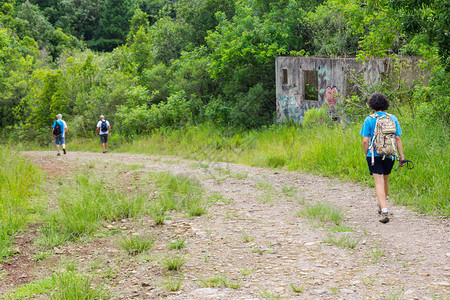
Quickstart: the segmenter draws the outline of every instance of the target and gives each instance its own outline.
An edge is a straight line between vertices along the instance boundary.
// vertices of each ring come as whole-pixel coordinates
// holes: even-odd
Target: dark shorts
[[[101,134],[100,136],[100,140],[102,144],[105,143],[107,143],[108,135],[109,134]]]
[[[382,157],[375,157],[375,161],[373,166],[372,167],[371,157],[366,157],[369,169],[371,175],[373,174],[388,175],[390,174],[392,169],[395,162],[395,160],[390,159],[392,158],[385,158],[384,161]]]
[[[56,136],[55,139],[55,143],[56,145],[60,144],[62,144],[60,145],[65,144],[65,138],[60,135],[58,136]]]

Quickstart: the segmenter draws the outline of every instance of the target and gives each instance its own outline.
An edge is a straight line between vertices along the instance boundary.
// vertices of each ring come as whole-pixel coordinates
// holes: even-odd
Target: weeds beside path
[[[119,185],[124,191],[141,190],[148,194],[147,201],[155,201],[155,191],[147,187],[153,182],[147,180],[150,174],[166,173],[198,181],[209,201],[209,208],[199,216],[180,213],[174,213],[166,218],[161,226],[155,226],[155,219],[149,214],[103,223],[104,230],[131,237],[151,237],[151,245],[132,257],[115,242],[115,235],[92,235],[87,239],[72,242],[51,249],[46,257],[25,268],[15,262],[37,254],[31,241],[9,264],[0,265],[5,275],[0,282],[0,293],[10,292],[24,282],[24,277],[32,282],[55,270],[60,262],[77,261],[77,266],[71,269],[81,269],[93,276],[100,274],[105,288],[113,299],[146,298],[189,299],[268,299],[301,297],[307,299],[356,299],[445,298],[450,292],[450,229],[448,219],[418,215],[401,206],[390,206],[394,219],[386,225],[378,223],[374,191],[357,184],[304,174],[234,164],[191,161],[174,157],[151,156],[128,154],[73,152],[58,158],[51,152],[24,152],[26,156],[48,173],[53,181],[70,180],[78,171],[89,172],[112,185]],[[28,237],[36,240],[36,233]]]

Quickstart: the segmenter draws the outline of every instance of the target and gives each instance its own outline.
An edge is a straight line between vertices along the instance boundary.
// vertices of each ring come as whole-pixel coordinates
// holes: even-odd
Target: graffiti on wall
[[[316,70],[318,73],[318,89],[319,95],[318,99],[322,106],[325,100],[325,94],[327,85],[327,81],[328,83],[330,79],[328,76],[328,70],[327,65],[322,65],[324,66],[318,66],[317,65]]]
[[[333,109],[338,99],[339,94],[336,86],[331,87],[327,85],[325,93],[330,109]]]
[[[282,122],[290,119],[296,122],[302,122],[305,115],[306,111],[314,107],[316,108],[321,107],[317,101],[304,101],[297,99],[298,95],[292,96],[282,96],[278,93],[277,100],[277,121]]]

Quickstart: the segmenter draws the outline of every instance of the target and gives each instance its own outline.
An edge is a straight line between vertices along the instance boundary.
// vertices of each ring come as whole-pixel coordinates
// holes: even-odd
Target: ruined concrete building
[[[386,59],[374,59],[363,63],[359,62],[354,58],[333,58],[311,57],[276,57],[276,97],[277,121],[280,122],[291,120],[301,123],[307,110],[313,108],[318,108],[323,105],[327,105],[332,116],[337,119],[338,115],[335,108],[343,98],[351,92],[358,92],[359,87],[354,84],[355,79],[363,80],[366,86],[377,84],[383,77],[384,73],[389,73],[391,62]],[[404,70],[401,76],[412,82],[412,77],[405,74],[412,74],[415,72],[424,73],[417,67],[419,58],[407,58],[409,67]]]

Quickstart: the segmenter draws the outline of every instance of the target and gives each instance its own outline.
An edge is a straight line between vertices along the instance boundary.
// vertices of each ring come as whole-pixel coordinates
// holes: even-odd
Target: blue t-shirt
[[[54,121],[52,128],[55,128],[56,124],[56,122],[58,122],[61,128],[61,136],[64,137],[64,128],[65,126],[63,121],[61,120],[58,120]]]
[[[370,116],[368,116],[365,120],[362,126],[360,133],[363,137],[369,137],[369,145],[371,144],[376,123],[377,118],[374,118]],[[395,136],[400,136],[402,133],[398,120],[394,115],[391,115],[391,118],[395,123],[397,131],[395,132]],[[375,113],[379,115],[377,116],[383,116],[387,114],[384,112],[377,112]],[[377,153],[375,149],[374,150],[374,156],[382,156]],[[371,151],[369,150],[367,154],[368,157],[371,157]]]

